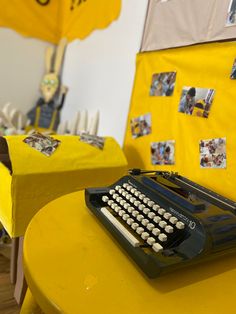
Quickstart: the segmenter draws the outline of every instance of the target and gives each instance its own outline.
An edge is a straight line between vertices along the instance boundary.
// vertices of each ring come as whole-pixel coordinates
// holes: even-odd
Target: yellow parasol
[[[9,27],[26,36],[34,37],[57,44],[61,38],[66,37],[69,42],[77,38],[82,39],[89,35],[93,30],[106,28],[110,23],[119,17],[121,6],[121,0],[29,0],[25,1],[19,0],[1,0],[0,26]]]

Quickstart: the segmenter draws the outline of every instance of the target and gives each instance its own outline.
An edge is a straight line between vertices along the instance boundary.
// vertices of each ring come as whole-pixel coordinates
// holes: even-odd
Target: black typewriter
[[[99,219],[128,254],[139,266],[148,277],[153,278],[182,267],[219,256],[236,250],[236,203],[195,183],[176,173],[166,172],[151,172],[132,169],[129,175],[123,177],[113,185],[103,188],[90,188],[85,190],[86,205]]]

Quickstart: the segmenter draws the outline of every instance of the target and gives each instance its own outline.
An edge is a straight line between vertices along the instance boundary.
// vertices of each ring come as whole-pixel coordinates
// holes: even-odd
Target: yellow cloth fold
[[[7,168],[0,163],[0,181],[5,183],[0,185],[0,219],[11,237],[23,236],[29,221],[40,208],[52,200],[62,195],[88,187],[105,186],[113,183],[125,173],[127,169],[127,164],[126,159],[120,147],[113,138],[107,137],[105,141],[105,145],[103,151],[79,140],[79,136],[55,136],[61,143],[55,152],[49,157],[34,149],[22,141],[27,136],[10,136],[6,138],[13,171],[11,176]]]

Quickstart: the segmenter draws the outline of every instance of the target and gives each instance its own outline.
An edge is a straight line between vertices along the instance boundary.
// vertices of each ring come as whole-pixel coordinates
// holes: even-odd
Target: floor
[[[10,271],[10,248],[11,247],[0,244],[0,314],[19,314],[20,310],[16,302],[13,297],[13,285],[11,285],[10,280],[9,269]]]

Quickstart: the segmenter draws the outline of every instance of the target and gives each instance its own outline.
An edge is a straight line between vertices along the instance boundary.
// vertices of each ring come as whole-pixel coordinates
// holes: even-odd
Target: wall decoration
[[[49,136],[43,135],[39,133],[33,133],[33,134],[27,137],[22,141],[27,144],[31,147],[37,150],[42,153],[46,156],[48,156],[48,157],[52,155],[58,147],[61,142]]]
[[[184,87],[182,91],[179,107],[178,111],[189,115],[201,117],[208,118],[212,103],[214,98],[215,90],[213,89],[202,88],[190,87]]]
[[[235,58],[234,62],[230,76],[231,79],[236,79],[236,60]]]
[[[103,150],[105,141],[105,138],[103,137],[98,136],[85,133],[84,133],[80,135],[80,141],[83,142],[84,142],[102,150]]]
[[[199,145],[200,147],[200,167],[203,168],[226,168],[226,138],[216,138],[218,139],[201,140]]]
[[[151,115],[152,114],[148,113],[147,114],[140,116],[136,118],[131,119],[131,130],[132,136],[133,138],[137,138],[142,136],[147,135],[151,133]]]
[[[175,162],[174,158],[175,152],[175,141],[173,140],[169,140],[171,141],[155,142],[151,143],[151,163],[154,165],[173,165]]]
[[[153,74],[152,79],[152,81],[150,91],[150,96],[172,96],[174,90],[176,78],[176,72],[162,72],[164,73],[159,73]]]
[[[227,16],[226,25],[227,26],[232,26],[236,25],[236,0],[231,0],[230,3]]]

